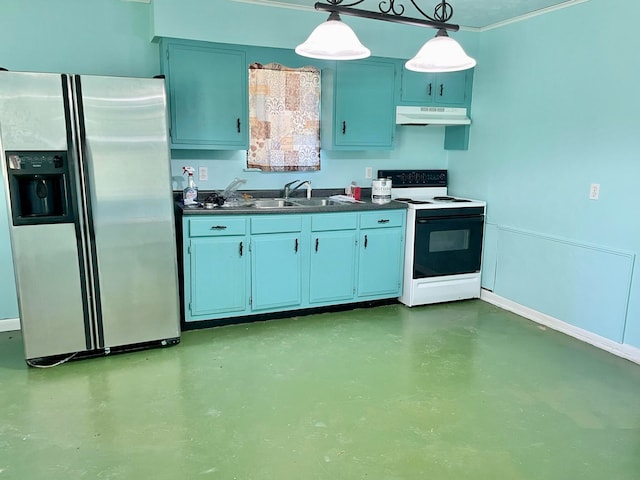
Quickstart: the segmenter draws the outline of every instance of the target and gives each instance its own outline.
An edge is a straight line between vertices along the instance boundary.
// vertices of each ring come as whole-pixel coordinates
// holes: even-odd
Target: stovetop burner
[[[450,195],[447,189],[447,170],[379,170],[378,178],[392,178],[391,198],[395,201],[404,202],[410,214],[415,215],[415,211],[428,210],[447,210],[456,211],[471,208],[485,208],[486,202],[465,198],[460,198]]]
[[[432,202],[424,200],[419,200],[408,198],[395,198],[396,201],[405,202],[405,203],[414,204],[431,204]]]
[[[458,203],[468,202],[472,201],[468,199],[457,198],[448,196],[437,196],[432,198],[435,200],[440,201],[446,201]]]

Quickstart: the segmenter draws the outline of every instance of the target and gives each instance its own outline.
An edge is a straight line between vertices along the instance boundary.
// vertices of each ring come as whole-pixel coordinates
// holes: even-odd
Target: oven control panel
[[[392,187],[447,187],[447,170],[378,170],[378,178],[388,178],[392,180]]]

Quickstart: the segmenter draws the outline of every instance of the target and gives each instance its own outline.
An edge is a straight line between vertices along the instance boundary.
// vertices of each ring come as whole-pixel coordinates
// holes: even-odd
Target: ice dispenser
[[[73,221],[70,198],[70,174],[66,151],[12,152],[6,151],[5,154],[10,195],[13,224],[18,225],[61,223]]]

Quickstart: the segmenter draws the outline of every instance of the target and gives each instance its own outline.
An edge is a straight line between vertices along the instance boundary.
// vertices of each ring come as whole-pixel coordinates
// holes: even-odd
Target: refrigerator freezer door
[[[85,317],[83,307],[78,246],[75,227],[73,222],[53,225],[36,225],[10,226],[14,264],[19,300],[19,311],[26,358],[31,359],[85,350],[91,345],[90,333],[85,330]],[[0,75],[0,127],[2,167],[5,185],[8,192],[5,151],[34,150],[67,150],[67,139],[62,80],[61,75],[28,73],[4,72]]]
[[[179,337],[179,311],[176,255],[165,93],[163,80],[83,76],[74,80],[80,87],[84,115],[83,162],[87,182],[89,210],[95,237],[93,262],[97,267],[102,323],[105,348]]]
[[[21,325],[25,351],[25,358],[32,359],[83,351],[91,347],[86,345],[77,249],[75,247],[75,229],[72,223],[37,225],[15,227],[13,234],[13,255],[19,295]]]

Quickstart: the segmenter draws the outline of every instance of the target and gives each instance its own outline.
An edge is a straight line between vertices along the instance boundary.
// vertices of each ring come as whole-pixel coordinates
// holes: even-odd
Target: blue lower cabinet
[[[185,321],[190,322],[348,303],[396,297],[400,295],[404,252],[405,210],[386,210],[384,211],[264,215],[201,215],[183,218],[183,252]]]
[[[372,297],[379,298],[399,296],[402,289],[402,279],[404,255],[405,211],[386,211],[384,212],[367,213],[361,215],[360,224],[357,295],[360,300]]]
[[[356,248],[356,230],[345,231],[313,232],[311,236],[310,268],[309,273],[309,304],[339,303],[353,300],[355,293]]]
[[[301,285],[303,248],[301,236],[303,219],[302,215],[262,215],[250,218],[251,244],[251,310],[256,312],[286,310],[300,306],[302,301],[302,289]]]
[[[187,218],[183,223],[184,239],[183,249],[185,318],[187,322],[207,319],[241,315],[249,311],[249,257],[246,219],[239,217],[212,217]]]
[[[223,237],[219,238],[200,238],[191,240],[190,253],[191,274],[190,279],[192,290],[189,310],[192,317],[206,315],[234,313],[242,313],[246,311],[248,306],[247,297],[247,263],[246,240],[242,237]]]
[[[252,292],[251,309],[255,311],[286,309],[300,305],[302,300],[301,291],[302,265],[301,241],[299,232],[294,233],[281,233],[254,235],[251,240]]]

